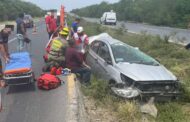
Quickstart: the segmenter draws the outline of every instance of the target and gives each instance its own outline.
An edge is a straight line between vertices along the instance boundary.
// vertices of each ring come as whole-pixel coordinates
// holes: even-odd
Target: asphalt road
[[[49,91],[44,91],[40,90],[35,86],[30,85],[20,86],[15,86],[9,87],[3,90],[3,110],[0,114],[0,122],[64,122],[66,121],[67,101],[67,89],[66,84],[63,84],[62,86],[57,89]],[[31,57],[33,64],[33,69],[36,76],[37,78],[42,72],[42,67],[44,64],[43,59],[42,57],[45,51],[45,46],[48,41],[48,35],[46,31],[44,22],[40,21],[42,22],[37,23],[37,34],[32,34],[32,29],[29,29],[28,32],[29,38],[32,40]],[[9,46],[10,52],[16,52],[17,40],[14,39],[16,34],[12,34],[10,38],[11,42],[10,41]]]
[[[137,34],[141,34],[142,32],[146,32],[148,34],[155,35],[155,36],[159,35],[162,38],[166,37],[164,36],[168,36],[170,37],[169,41],[171,42],[178,43],[183,45],[187,45],[185,44],[190,43],[190,30],[186,29],[173,28],[169,27],[156,26],[145,24],[138,23],[126,22],[118,22],[116,27],[114,26],[110,26],[116,28],[122,27],[121,26],[126,29],[128,30],[128,32]],[[84,19],[90,22],[100,23],[99,20],[100,19],[94,18],[88,18],[84,17]]]

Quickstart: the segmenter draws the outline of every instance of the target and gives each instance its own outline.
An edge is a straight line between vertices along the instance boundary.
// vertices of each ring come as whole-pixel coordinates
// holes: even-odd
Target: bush
[[[39,17],[43,15],[44,15],[44,11],[39,7],[34,4],[32,4],[32,3],[19,0],[1,0],[0,5],[0,21],[14,20],[18,17],[19,13],[24,13],[32,15],[34,17]]]
[[[189,113],[190,108],[188,103],[190,102],[190,63],[189,65],[190,59],[190,52],[185,49],[181,46],[176,44],[170,43],[163,39],[157,36],[158,37],[151,36],[144,33],[141,35],[137,35],[128,33],[120,34],[117,32],[120,30],[108,29],[105,27],[98,27],[98,29],[94,28],[99,24],[91,24],[87,22],[82,22],[81,24],[90,31],[85,31],[91,35],[95,35],[101,33],[101,31],[109,33],[113,37],[135,47],[139,47],[142,51],[155,58],[159,60],[161,64],[163,64],[168,69],[175,74],[182,83],[182,97],[178,101],[179,103],[173,103],[158,104],[157,106],[159,111],[158,113],[158,117],[155,121],[162,122],[184,122],[189,120],[190,112]],[[133,116],[136,114],[140,119],[141,115],[138,110],[138,107],[135,102],[124,102],[124,100],[116,97],[112,95],[108,86],[107,82],[100,80],[96,78],[93,78],[91,86],[87,88],[83,89],[87,95],[91,96],[104,105],[104,107],[113,107],[112,110],[118,112],[118,118],[121,118],[124,122],[129,120],[134,121],[133,120],[138,122],[138,120],[134,120]],[[183,105],[186,105],[186,114]]]
[[[190,13],[190,1],[184,0],[175,0],[175,2],[172,1],[174,0],[120,0],[119,2],[112,4],[107,3],[109,2],[103,2],[100,4],[93,5],[79,9],[72,10],[72,12],[77,14],[78,15],[88,17],[96,18],[100,18],[104,12],[111,11],[109,10],[114,10],[117,14],[118,21],[119,20],[140,22],[140,23],[144,22],[156,25],[160,25],[173,26],[178,27],[187,28],[189,24],[190,16],[189,11]]]
[[[91,85],[88,87],[84,89],[83,89],[86,95],[92,96],[93,98],[101,101],[107,96],[109,95],[109,90],[110,90],[108,86],[108,83],[107,82],[100,79],[98,79],[95,77],[93,77],[91,81]]]
[[[159,113],[158,116],[157,121],[160,122],[185,122],[187,121],[187,117],[186,119],[185,114],[181,107],[178,103],[168,103],[164,104],[159,104],[157,105]]]
[[[126,122],[126,121],[129,122],[136,122],[140,121],[141,115],[141,114],[138,107],[137,106],[136,102],[127,102],[119,104],[118,113],[118,117],[119,117],[121,121]]]

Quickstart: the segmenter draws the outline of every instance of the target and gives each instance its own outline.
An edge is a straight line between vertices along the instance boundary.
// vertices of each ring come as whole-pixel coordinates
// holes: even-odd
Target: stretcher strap
[[[30,68],[19,68],[21,69],[8,70],[4,71],[4,74],[10,74],[21,73],[25,73],[30,71],[32,69]]]

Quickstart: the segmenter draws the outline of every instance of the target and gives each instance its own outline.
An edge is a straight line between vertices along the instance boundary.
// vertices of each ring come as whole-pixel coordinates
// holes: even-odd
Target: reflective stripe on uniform
[[[52,50],[59,51],[63,45],[63,43],[59,40],[53,40],[52,44],[52,48],[51,46]]]

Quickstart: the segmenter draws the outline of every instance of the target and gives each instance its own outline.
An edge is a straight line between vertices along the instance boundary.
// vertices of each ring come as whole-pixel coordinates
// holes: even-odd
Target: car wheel
[[[107,25],[107,23],[108,22],[104,21],[104,25]]]
[[[116,81],[112,80],[110,80],[108,84],[110,88],[113,87],[117,86],[116,85]]]

